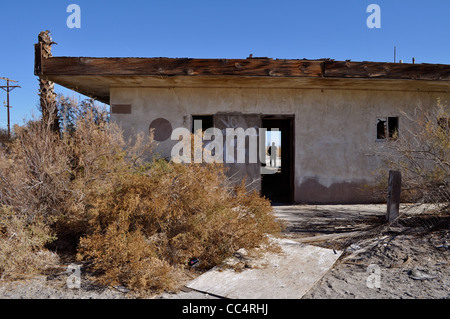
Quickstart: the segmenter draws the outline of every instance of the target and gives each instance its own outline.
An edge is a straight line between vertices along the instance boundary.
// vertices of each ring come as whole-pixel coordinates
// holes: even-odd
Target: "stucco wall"
[[[358,193],[358,187],[373,180],[372,172],[377,168],[378,160],[370,155],[369,148],[377,146],[376,135],[376,121],[377,117],[399,116],[400,135],[402,127],[401,110],[410,113],[419,105],[433,106],[441,93],[432,93],[373,90],[283,89],[235,88],[111,88],[111,104],[132,104],[132,114],[112,114],[110,119],[122,125],[126,135],[141,131],[148,132],[150,123],[157,118],[164,118],[170,121],[173,128],[180,127],[191,128],[191,114],[214,114],[218,112],[233,112],[271,114],[295,114],[295,157],[294,196],[296,202],[321,203],[338,203],[369,202],[373,200],[365,194]],[[160,144],[156,150],[168,158],[174,142],[169,140]]]

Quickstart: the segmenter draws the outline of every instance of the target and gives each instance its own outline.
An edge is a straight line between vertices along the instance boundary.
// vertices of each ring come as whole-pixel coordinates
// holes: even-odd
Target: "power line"
[[[7,92],[7,106],[6,104],[7,110],[8,135],[9,139],[11,136],[10,117],[10,107],[11,109],[10,102],[10,98],[9,96],[10,92],[16,88],[22,88],[18,85],[10,85],[10,82],[14,83],[18,83],[18,81],[16,81],[6,78],[0,77],[1,80],[5,80],[7,83],[7,85],[5,86],[0,86],[0,88]]]

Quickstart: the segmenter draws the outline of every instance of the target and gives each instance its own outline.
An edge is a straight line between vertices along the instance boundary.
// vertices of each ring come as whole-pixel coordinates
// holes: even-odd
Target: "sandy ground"
[[[343,249],[344,253],[331,270],[302,298],[307,299],[352,299],[379,299],[422,298],[433,299],[450,298],[450,215],[431,213],[435,207],[420,205],[402,205],[400,219],[388,225],[384,221],[386,210],[386,205],[338,205],[313,207],[305,206],[275,208],[277,213],[289,222],[286,236],[300,240],[314,236],[331,236],[326,240],[308,243],[330,248]]]
[[[276,208],[276,214],[288,222],[288,226],[284,235],[288,238],[301,241],[312,236],[330,235],[330,239],[308,243],[328,248],[345,249],[345,252],[330,270],[303,298],[308,299],[319,299],[354,298],[358,299],[387,298],[391,299],[408,298],[428,298],[433,299],[450,298],[450,216],[431,216],[414,212],[406,214],[399,221],[387,227],[383,226],[373,227],[382,220],[385,206],[311,206],[281,207]],[[67,284],[67,265],[61,265],[61,269],[31,279],[12,282],[0,282],[0,299],[125,299],[129,298],[184,299],[213,299],[218,297],[184,289],[177,293],[165,293],[156,295],[138,296],[121,287],[102,287],[93,283],[88,276],[82,273],[80,289],[68,289]],[[362,231],[362,236],[345,236]]]
[[[334,266],[303,298],[310,299],[337,298],[378,299],[382,298],[397,299],[409,298],[420,299],[435,299],[450,298],[450,259],[449,248],[441,238],[446,238],[449,244],[449,231],[442,231],[430,234],[393,235],[369,241],[376,246],[361,254],[356,260],[342,258]],[[368,244],[368,241],[353,244],[355,245]]]

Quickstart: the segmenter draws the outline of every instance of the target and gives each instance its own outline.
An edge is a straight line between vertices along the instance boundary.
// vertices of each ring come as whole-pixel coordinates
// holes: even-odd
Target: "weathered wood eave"
[[[177,58],[101,58],[79,57],[53,57],[39,60],[38,56],[35,71],[41,76],[59,75],[132,76],[194,76],[198,75],[276,77],[307,77],[340,78],[397,79],[413,80],[450,81],[450,65],[434,64],[416,64],[369,62],[358,62],[323,60],[276,60],[267,58],[235,59],[199,59]]]
[[[35,74],[42,78],[46,78],[56,83],[109,104],[110,88],[124,86],[162,87],[167,86],[208,86],[213,87],[223,85],[230,87],[251,86],[272,87],[303,87],[318,88],[322,86],[326,88],[383,89],[392,85],[392,89],[411,90],[448,91],[450,87],[450,65],[434,64],[418,64],[370,62],[335,61],[330,59],[312,60],[290,60],[263,58],[231,59],[154,58],[104,58],[82,57],[43,57],[41,44],[35,44]]]

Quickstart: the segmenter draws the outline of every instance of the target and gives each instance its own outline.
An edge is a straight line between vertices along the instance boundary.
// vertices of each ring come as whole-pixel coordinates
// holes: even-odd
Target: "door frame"
[[[288,196],[290,204],[295,202],[294,197],[295,191],[294,187],[295,175],[295,114],[261,114],[261,127],[264,128],[264,121],[277,120],[289,121],[289,131],[290,143],[289,147],[290,161],[289,166],[290,174],[289,178],[290,184],[289,196]],[[261,188],[261,195],[262,193],[262,186]]]

